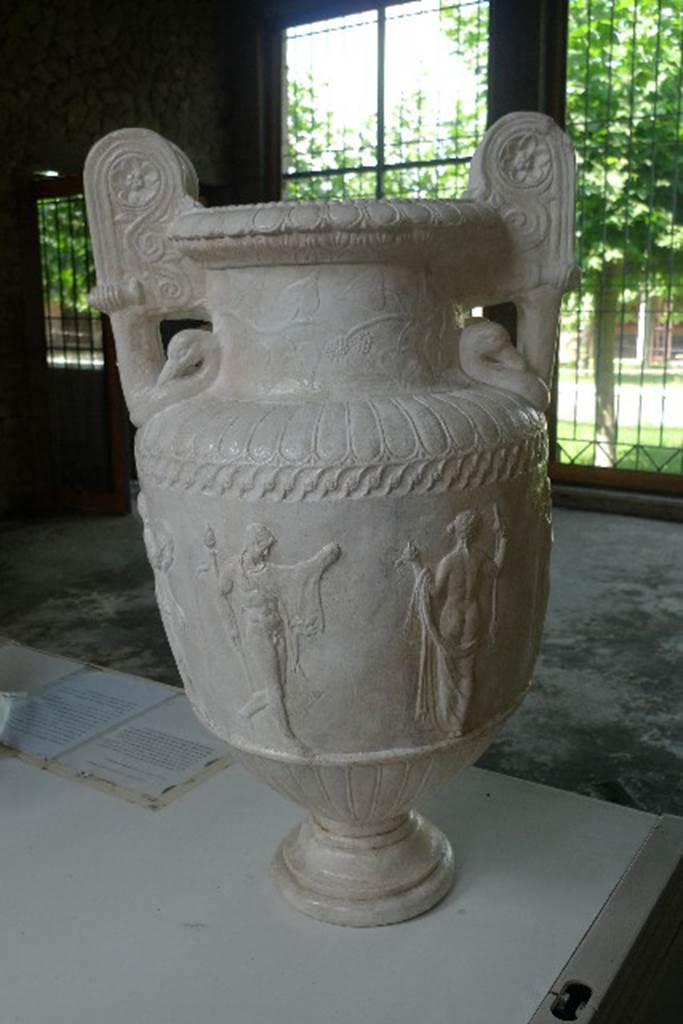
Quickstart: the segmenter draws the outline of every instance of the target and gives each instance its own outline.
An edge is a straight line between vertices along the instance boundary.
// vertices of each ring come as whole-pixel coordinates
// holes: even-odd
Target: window
[[[423,1],[378,7],[363,13],[288,29],[286,36],[287,83],[284,124],[283,197],[291,199],[340,198],[359,196],[457,197],[467,186],[468,163],[485,129],[488,49],[488,3],[481,0],[454,2]]]
[[[683,312],[683,224],[681,214],[681,184],[683,173],[681,99],[683,64],[681,57],[683,7],[658,0],[571,0],[569,7],[567,106],[567,131],[576,147],[578,166],[578,260],[583,273],[581,289],[567,298],[561,332],[558,403],[557,456],[560,463],[662,474],[683,473],[683,367],[679,359]]]
[[[105,318],[89,306],[88,294],[96,282],[81,176],[39,172],[33,183],[41,278],[41,294],[46,357],[49,434],[48,446],[57,502],[60,506],[98,509],[111,513],[126,513],[129,509],[126,420],[117,379],[112,334]]]
[[[94,283],[94,270],[83,193],[69,190],[67,195],[38,195],[37,202],[47,360],[51,367],[71,367],[81,369],[102,369],[104,362],[100,315],[91,309],[88,302],[88,294]],[[51,176],[48,181],[51,186],[54,180]]]

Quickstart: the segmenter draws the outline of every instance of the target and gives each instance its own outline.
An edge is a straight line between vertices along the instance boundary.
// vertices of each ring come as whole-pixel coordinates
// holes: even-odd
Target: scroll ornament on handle
[[[160,337],[160,322],[165,319],[208,320],[203,270],[177,252],[167,235],[168,227],[180,212],[197,207],[198,181],[189,159],[174,145],[148,129],[134,128],[112,132],[97,143],[88,156],[84,171],[85,192],[98,284],[89,297],[92,305],[111,317],[122,385],[132,420],[138,427],[160,409],[204,390],[218,373],[219,351],[215,337],[207,330],[181,330],[171,341],[166,359]]]
[[[460,347],[462,369],[472,378],[519,394],[540,410],[547,408],[553,369],[560,304],[565,291],[577,286],[579,273],[574,261],[575,180],[574,153],[568,138],[548,115],[526,112],[504,116],[487,132],[472,161],[469,188],[465,197],[493,207],[501,216],[507,228],[507,246],[491,257],[501,262],[501,273],[490,275],[488,293],[477,296],[477,305],[488,305],[512,301],[517,308],[517,348],[513,347],[504,328],[483,319],[468,322],[462,333]]]

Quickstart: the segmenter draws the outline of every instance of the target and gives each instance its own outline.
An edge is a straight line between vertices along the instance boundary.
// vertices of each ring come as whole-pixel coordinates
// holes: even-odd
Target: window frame
[[[387,8],[400,6],[411,0],[397,0],[391,3],[363,5],[364,11],[377,13],[377,41],[376,108],[377,120],[375,146],[375,163],[318,170],[288,172],[281,169],[281,190],[287,181],[304,181],[312,179],[355,174],[372,174],[375,179],[375,198],[383,198],[385,194],[385,176],[386,172],[435,167],[462,166],[470,163],[472,155],[453,157],[439,157],[425,160],[385,161],[385,131],[386,113],[385,104]],[[286,105],[287,92],[285,51],[286,41],[284,29],[283,34],[283,83],[281,119],[284,125],[287,116]],[[284,128],[281,126],[281,142],[284,136]],[[289,24],[288,28],[297,27]]]
[[[49,452],[51,504],[58,509],[76,509],[101,512],[112,515],[127,515],[131,509],[128,417],[117,372],[114,339],[109,318],[100,313],[102,365],[83,367],[77,364],[60,366],[49,363],[50,340],[44,305],[44,290],[38,205],[41,200],[52,199],[59,200],[85,196],[82,174],[64,173],[48,176],[37,172],[28,179],[25,198],[30,207],[30,223],[32,235],[31,254],[32,272],[30,276],[34,308],[32,326],[36,336],[40,338],[45,407],[40,423],[43,431],[41,443],[43,457]],[[60,443],[57,420],[64,411],[55,389],[57,380],[67,378],[72,382],[79,379],[101,379],[98,425],[106,441],[109,457],[108,486],[97,490],[87,481],[77,490],[60,479],[53,447]]]
[[[549,114],[564,128],[568,0],[489,0],[489,34],[487,127],[505,114],[517,110],[533,110]],[[262,130],[261,200],[278,201],[282,196],[283,169],[282,165],[283,119],[286,84],[285,31],[300,25],[405,3],[411,0],[396,0],[391,4],[378,4],[359,0],[281,0],[264,4],[261,11],[260,72],[259,77],[262,102]],[[467,158],[457,158],[452,162],[467,162]]]

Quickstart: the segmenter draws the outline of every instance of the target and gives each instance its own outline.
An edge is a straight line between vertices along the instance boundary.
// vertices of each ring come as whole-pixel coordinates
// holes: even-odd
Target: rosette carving
[[[514,187],[536,188],[543,183],[552,170],[552,157],[549,149],[544,140],[531,133],[519,132],[506,140],[501,149],[500,158],[501,172]]]
[[[135,209],[139,209],[148,205],[152,202],[161,187],[161,176],[158,168],[153,162],[137,156],[127,154],[118,158],[112,166],[109,173],[109,179],[112,193],[120,205]]]

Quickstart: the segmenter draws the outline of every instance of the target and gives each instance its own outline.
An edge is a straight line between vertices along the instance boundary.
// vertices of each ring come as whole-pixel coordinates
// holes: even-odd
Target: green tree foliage
[[[673,216],[681,134],[681,33],[683,29],[683,8],[663,5],[661,0],[571,0],[568,58],[567,124],[578,153],[580,193],[579,243],[584,274],[591,283],[607,264],[621,269],[627,299],[638,296],[644,283],[651,294],[668,294],[672,252],[683,243],[683,220]]]
[[[323,176],[290,180],[287,187],[287,198],[300,200],[321,198],[342,199],[350,195],[362,195],[371,196],[375,194],[374,173],[333,173],[347,168],[374,164],[376,148],[376,120],[370,117],[355,133],[348,125],[341,126],[336,123],[333,110],[323,109],[317,99],[317,90],[320,86],[309,71],[304,81],[289,80],[288,84],[287,107],[287,170],[291,173],[318,171],[330,171]]]
[[[657,0],[571,0],[568,49],[567,127],[577,150],[579,202],[577,224],[584,292],[589,296],[596,389],[595,432],[606,463],[613,461],[617,434],[615,411],[615,367],[619,329],[625,306],[643,301],[668,315],[683,289],[679,254],[683,240],[683,219],[676,193],[680,176],[681,108],[681,32],[683,28],[683,8]]]
[[[92,257],[83,196],[71,196],[38,200],[39,231],[44,304],[48,316],[53,311],[62,311],[68,314],[91,314],[87,296],[92,284]]]

